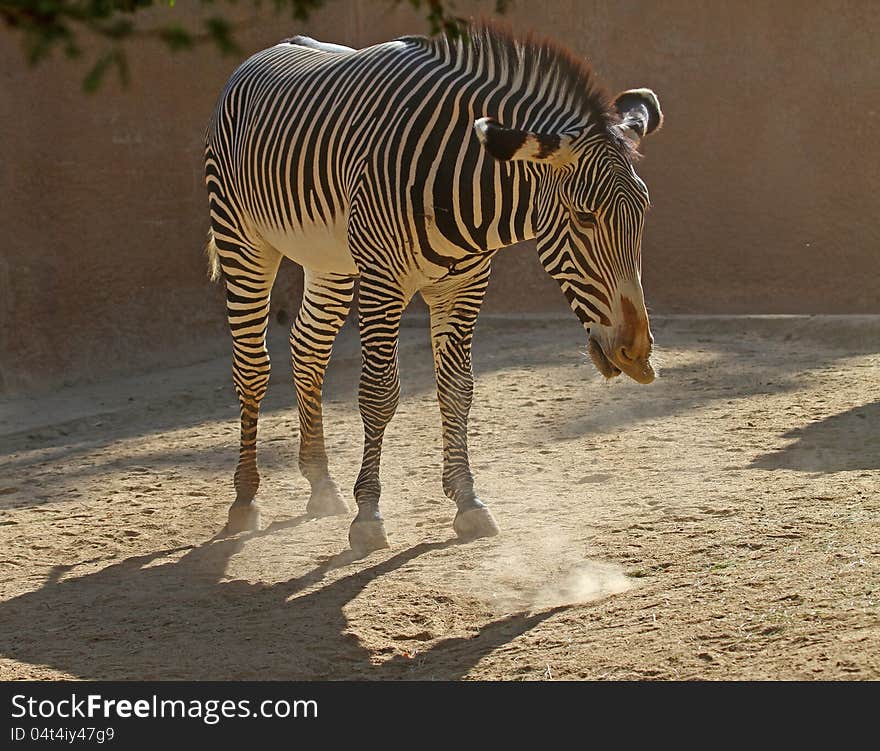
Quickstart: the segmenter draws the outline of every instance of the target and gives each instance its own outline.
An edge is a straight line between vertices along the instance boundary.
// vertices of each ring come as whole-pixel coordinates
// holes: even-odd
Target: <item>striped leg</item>
[[[239,459],[234,478],[236,498],[229,510],[227,531],[232,532],[255,529],[259,527],[259,511],[253,501],[260,483],[256,454],[257,425],[260,403],[266,391],[270,374],[270,361],[266,343],[266,334],[271,290],[282,256],[271,248],[259,248],[243,243],[234,243],[218,236],[215,238],[226,283],[228,321],[233,340],[233,380],[240,403],[241,430]]]
[[[466,539],[498,535],[498,528],[489,510],[476,495],[469,463],[467,436],[467,424],[473,396],[473,375],[471,361],[471,347],[474,328],[488,283],[490,269],[488,261],[485,266],[466,279],[455,278],[437,283],[421,291],[431,310],[431,334],[439,403],[442,418],[444,462],[443,471],[443,487],[446,495],[456,503],[458,509],[453,526],[459,538]]]
[[[361,555],[388,546],[379,505],[381,489],[379,474],[382,443],[385,430],[396,410],[399,399],[398,340],[400,320],[408,300],[393,282],[363,276],[361,280],[359,292],[359,325],[362,353],[362,369],[359,388],[359,407],[364,426],[364,449],[361,469],[354,490],[359,512],[350,527],[349,539],[352,550]]]
[[[311,496],[307,506],[307,513],[317,516],[346,514],[350,511],[329,473],[324,441],[322,414],[322,386],[333,343],[349,312],[354,292],[354,279],[348,276],[319,274],[306,270],[303,298],[299,313],[291,331],[290,343],[294,378],[297,393],[300,428],[299,468],[311,486]]]

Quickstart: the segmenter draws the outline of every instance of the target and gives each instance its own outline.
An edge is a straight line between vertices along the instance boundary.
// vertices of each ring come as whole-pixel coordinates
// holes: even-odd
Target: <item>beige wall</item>
[[[609,90],[648,85],[660,94],[667,126],[646,143],[639,171],[650,187],[653,202],[644,243],[644,279],[649,306],[657,313],[795,312],[880,313],[878,231],[880,66],[876,50],[880,5],[867,1],[695,2],[691,0],[550,1],[541,4],[518,1],[507,15],[516,29],[536,28],[591,59]],[[0,390],[35,388],[118,372],[191,361],[228,350],[221,290],[206,281],[202,252],[208,216],[201,167],[202,134],[216,95],[238,60],[207,51],[170,56],[158,43],[142,42],[131,49],[132,84],[124,90],[111,78],[98,94],[86,97],[80,90],[83,67],[60,60],[28,70],[14,37],[4,31],[0,36],[0,125],[2,136],[0,183]],[[358,46],[425,29],[425,22],[406,8],[375,0],[330,3],[306,25],[270,16],[241,38],[248,53],[298,32]],[[507,250],[498,258],[487,310],[563,310],[562,297],[543,275],[529,247]],[[275,311],[295,312],[298,281],[293,266],[284,271],[272,303]]]

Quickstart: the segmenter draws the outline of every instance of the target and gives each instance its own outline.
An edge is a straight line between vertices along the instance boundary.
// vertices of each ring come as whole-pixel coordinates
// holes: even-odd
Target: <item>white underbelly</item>
[[[347,239],[346,217],[340,217],[331,225],[309,225],[299,230],[282,230],[275,229],[261,230],[261,234],[266,241],[286,257],[305,268],[316,272],[355,275],[359,273],[350,251]]]

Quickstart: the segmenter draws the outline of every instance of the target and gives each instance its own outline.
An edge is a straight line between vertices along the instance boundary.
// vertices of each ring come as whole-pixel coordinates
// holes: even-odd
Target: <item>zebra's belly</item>
[[[261,229],[261,235],[265,240],[286,257],[305,268],[317,272],[351,275],[357,275],[359,272],[350,252],[347,239],[346,218],[341,217],[331,225],[317,224],[307,225],[303,228]]]

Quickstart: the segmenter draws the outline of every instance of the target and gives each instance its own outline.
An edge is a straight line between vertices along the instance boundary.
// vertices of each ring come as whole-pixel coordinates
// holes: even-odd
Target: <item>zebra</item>
[[[299,469],[312,488],[305,512],[315,516],[351,513],[328,469],[323,433],[322,386],[333,343],[351,309],[358,281],[357,317],[362,357],[358,401],[364,429],[363,460],[353,491],[358,511],[349,528],[350,547],[361,555],[389,546],[379,506],[382,438],[399,402],[398,338],[402,313],[417,291],[427,303],[443,439],[442,486],[457,508],[452,529],[463,541],[495,535],[500,531],[490,511],[476,493],[468,456],[467,424],[473,396],[472,339],[496,252],[516,242],[535,239],[541,265],[555,280],[586,332],[590,358],[606,379],[625,373],[641,384],[653,381],[652,338],[641,282],[641,239],[650,194],[633,169],[640,140],[663,125],[658,97],[649,88],[629,89],[613,99],[601,88],[587,64],[556,43],[533,35],[522,36],[486,22],[471,25],[459,39],[407,36],[358,50],[298,36],[252,55],[232,74],[219,98],[206,132],[205,167],[211,226],[207,251],[212,278],[225,282],[228,323],[233,341],[233,379],[240,405],[240,448],[226,530],[231,533],[260,528],[256,442],[259,407],[271,372],[266,340],[271,288],[283,257],[303,266],[305,291],[289,338],[300,429]]]

